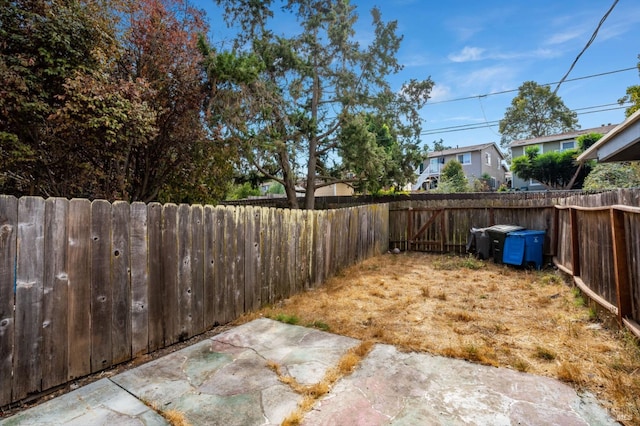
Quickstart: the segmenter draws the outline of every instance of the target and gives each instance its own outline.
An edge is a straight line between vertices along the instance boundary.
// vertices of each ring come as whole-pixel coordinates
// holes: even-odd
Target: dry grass
[[[347,269],[320,288],[291,298],[275,306],[244,317],[239,322],[248,321],[259,316],[299,318],[301,324],[325,323],[332,332],[356,338],[363,341],[393,344],[406,351],[422,351],[557,378],[577,388],[591,391],[620,420],[630,424],[640,424],[640,350],[636,340],[627,332],[609,328],[593,321],[593,310],[586,306],[557,273],[524,271],[473,259],[415,253],[379,256]],[[352,362],[344,361],[346,371]]]
[[[152,403],[148,401],[143,399],[142,402],[162,416],[172,426],[191,426],[184,413],[176,409],[163,410],[158,407],[156,403]]]
[[[362,342],[357,346],[348,350],[338,361],[334,367],[329,368],[320,382],[310,385],[305,386],[298,383],[293,377],[282,374],[280,366],[275,362],[271,360],[267,362],[267,366],[278,375],[280,381],[288,385],[294,391],[302,395],[303,397],[302,401],[298,404],[298,408],[283,420],[282,426],[293,426],[298,425],[302,422],[305,413],[311,410],[318,399],[329,392],[331,388],[339,379],[352,373],[361,361],[369,352],[373,347],[373,342],[369,341]]]

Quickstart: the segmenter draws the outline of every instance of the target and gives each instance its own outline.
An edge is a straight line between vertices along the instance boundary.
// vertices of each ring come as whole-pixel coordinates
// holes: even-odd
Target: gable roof
[[[427,157],[430,158],[440,157],[476,151],[481,151],[488,148],[493,146],[503,160],[504,156],[495,142],[488,143],[475,145],[458,148],[442,150],[443,151],[435,151],[427,153]]]
[[[601,162],[631,161],[640,160],[640,110],[634,113],[623,122],[605,135],[590,147],[578,157],[578,161],[583,161],[596,158]]]
[[[559,134],[540,137],[522,140],[517,140],[508,145],[512,148],[518,146],[523,146],[553,142],[573,140],[579,136],[590,133],[597,133],[606,134],[618,125],[609,125],[586,129],[576,130]]]

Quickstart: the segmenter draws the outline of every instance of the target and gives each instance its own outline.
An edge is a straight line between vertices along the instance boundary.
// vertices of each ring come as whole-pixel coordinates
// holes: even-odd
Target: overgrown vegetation
[[[333,332],[362,340],[391,344],[408,351],[422,351],[557,378],[579,389],[591,391],[613,414],[629,424],[640,424],[640,345],[630,332],[607,328],[606,323],[594,323],[593,310],[584,303],[575,304],[578,293],[564,282],[562,275],[553,271],[528,271],[462,257],[406,253],[401,255],[378,256],[343,271],[340,277],[332,278],[322,287],[286,300],[281,304],[244,317],[241,321],[247,321],[260,315],[274,317],[280,314],[299,317],[300,324],[310,324],[321,318]],[[472,267],[463,266],[472,261]]]

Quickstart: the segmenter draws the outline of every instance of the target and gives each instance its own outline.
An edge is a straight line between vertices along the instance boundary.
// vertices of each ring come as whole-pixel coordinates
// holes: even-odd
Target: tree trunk
[[[572,189],[572,188],[580,173],[584,164],[582,163],[581,162],[578,166],[578,167],[570,181],[563,189],[568,190]]]
[[[278,157],[283,174],[283,178],[285,191],[290,209],[298,209],[299,207],[295,188],[296,184],[295,178],[291,171],[291,166],[289,161],[289,157],[285,146],[282,146],[279,150]]]
[[[315,208],[315,182],[317,162],[317,145],[318,147],[317,131],[314,131],[309,140],[309,157],[307,165],[307,173],[305,199],[305,209],[312,210]],[[314,127],[317,125],[318,109],[318,102],[320,98],[320,86],[317,71],[314,75],[312,91],[311,114],[312,120]]]

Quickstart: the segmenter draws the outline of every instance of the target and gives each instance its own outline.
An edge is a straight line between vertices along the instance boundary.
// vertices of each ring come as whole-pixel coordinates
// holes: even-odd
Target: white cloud
[[[405,55],[401,62],[404,66],[409,67],[420,67],[428,65],[431,61],[429,59],[428,55],[424,54],[412,54],[410,55]]]
[[[540,48],[529,51],[505,52],[494,51],[492,52],[482,48],[467,46],[458,53],[448,55],[448,59],[456,63],[477,61],[484,60],[503,60],[526,59],[536,59],[553,58],[561,55],[560,51],[547,48]]]
[[[576,39],[580,39],[584,38],[586,32],[584,28],[571,28],[554,34],[549,37],[545,40],[544,44],[549,45],[556,45],[565,43]]]
[[[455,54],[453,53],[447,56],[453,62],[464,62],[477,61],[483,59],[483,54],[485,51],[485,49],[477,47],[473,47],[465,46],[461,52]]]
[[[451,92],[450,87],[442,84],[435,83],[433,88],[430,94],[430,101],[433,102],[445,100],[451,97]]]

